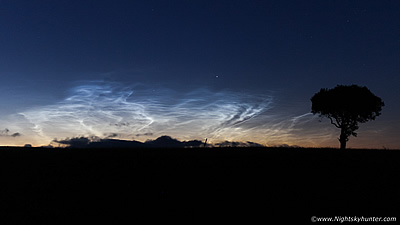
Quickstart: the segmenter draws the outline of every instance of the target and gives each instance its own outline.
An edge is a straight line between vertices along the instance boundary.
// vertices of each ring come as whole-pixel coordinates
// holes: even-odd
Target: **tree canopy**
[[[338,85],[332,89],[323,88],[311,98],[312,104],[312,113],[329,118],[332,124],[341,129],[341,134],[339,140],[341,144],[341,149],[345,148],[349,135],[357,136],[356,130],[359,128],[358,123],[363,123],[374,119],[381,114],[382,107],[384,106],[384,102],[380,98],[376,96],[366,87],[362,87],[355,85],[346,86],[344,85]]]

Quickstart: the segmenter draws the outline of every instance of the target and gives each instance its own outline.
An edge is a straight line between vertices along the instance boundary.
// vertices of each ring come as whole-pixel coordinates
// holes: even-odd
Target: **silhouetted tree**
[[[341,150],[346,148],[346,143],[349,139],[349,135],[357,136],[356,130],[359,128],[358,123],[363,123],[374,119],[381,114],[382,107],[384,106],[384,102],[380,98],[376,96],[366,87],[362,87],[355,85],[348,86],[342,85],[338,85],[332,89],[323,88],[311,98],[312,104],[312,113],[329,118],[332,124],[342,130],[339,138]]]

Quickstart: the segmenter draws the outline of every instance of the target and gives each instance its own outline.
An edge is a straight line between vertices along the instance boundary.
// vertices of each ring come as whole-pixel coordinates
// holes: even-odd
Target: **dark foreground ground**
[[[66,149],[0,148],[0,224],[76,224],[80,223],[95,224],[268,224],[301,224],[311,222],[311,216],[360,216],[399,217],[400,207],[400,151],[380,150],[292,149],[247,148],[181,149]]]

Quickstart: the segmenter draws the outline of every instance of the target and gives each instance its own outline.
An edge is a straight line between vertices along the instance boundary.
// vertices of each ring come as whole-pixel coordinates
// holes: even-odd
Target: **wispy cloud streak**
[[[206,137],[211,144],[234,142],[246,143],[250,141],[270,146],[279,146],[283,144],[303,146],[336,146],[338,131],[327,124],[318,122],[319,118],[308,112],[307,103],[296,104],[305,107],[297,107],[287,102],[279,102],[279,93],[267,94],[242,93],[226,91],[215,92],[205,88],[200,88],[185,92],[163,87],[151,87],[143,85],[137,85],[125,86],[119,83],[105,82],[89,82],[71,89],[68,96],[64,99],[54,104],[31,108],[13,116],[5,125],[15,130],[23,131],[24,136],[17,139],[9,139],[9,143],[18,141],[41,145],[47,144],[56,138],[61,139],[76,137],[91,136],[102,138],[113,138],[143,141],[164,135],[168,135],[181,140],[204,140]]]
[[[185,139],[229,137],[232,133],[249,131],[246,127],[253,120],[270,109],[273,102],[273,95],[260,95],[240,94],[226,91],[217,93],[204,89],[198,89],[184,94],[168,89],[159,89],[155,91],[151,88],[140,86],[123,87],[119,84],[114,83],[94,82],[89,84],[79,86],[71,90],[71,95],[58,103],[51,105],[34,108],[19,114],[29,122],[31,130],[40,137],[51,140],[56,137],[68,137],[82,135],[93,135],[101,137],[105,137],[112,134],[121,138],[147,138],[150,134],[156,136],[165,134]]]

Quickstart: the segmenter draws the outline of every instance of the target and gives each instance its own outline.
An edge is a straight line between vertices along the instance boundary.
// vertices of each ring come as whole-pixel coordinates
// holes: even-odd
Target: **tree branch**
[[[336,126],[338,128],[342,128],[337,124],[335,123],[331,117],[327,117],[330,119],[331,123],[332,124]]]

